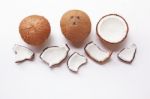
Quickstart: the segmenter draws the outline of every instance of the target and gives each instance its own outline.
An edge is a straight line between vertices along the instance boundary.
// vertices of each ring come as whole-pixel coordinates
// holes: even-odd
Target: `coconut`
[[[28,48],[21,45],[15,44],[13,48],[13,50],[15,53],[15,62],[18,63],[22,62],[26,60],[32,60],[34,57],[34,52]]]
[[[84,49],[86,54],[93,60],[99,63],[103,63],[111,57],[112,53],[111,51],[102,50],[102,49],[98,47],[95,43],[91,42],[87,44],[86,45]]]
[[[128,63],[132,63],[132,62],[134,59],[136,52],[137,49],[136,44],[133,44],[128,47],[121,50],[118,54],[118,58],[122,61]]]
[[[51,30],[50,25],[47,19],[42,16],[36,15],[32,15],[30,16],[29,16],[23,19],[20,24],[19,29],[20,34],[23,40],[27,43],[31,45],[40,45],[44,43],[48,38]]]
[[[129,29],[128,24],[125,19],[121,16],[117,14],[108,14],[110,15],[106,15],[101,18],[97,24],[96,30],[97,32],[98,38],[99,36],[102,40],[112,44],[116,44],[122,42],[127,36]]]
[[[67,56],[70,49],[67,44],[64,46],[53,46],[45,48],[41,54],[40,55],[40,59],[44,62],[50,66],[48,67],[52,67],[59,64],[64,60],[65,60],[65,59]]]
[[[78,10],[72,10],[67,12],[62,16],[60,23],[61,29],[61,30],[63,34],[66,38],[67,39],[73,43],[73,44],[77,45],[83,43],[83,41],[87,38],[91,31],[91,22],[89,17],[85,12]]]
[[[72,54],[69,58],[67,62],[67,65],[69,69],[70,70],[74,72],[78,72],[79,68],[80,67],[86,63],[87,63],[87,58],[86,60],[85,56],[82,55],[76,52]]]

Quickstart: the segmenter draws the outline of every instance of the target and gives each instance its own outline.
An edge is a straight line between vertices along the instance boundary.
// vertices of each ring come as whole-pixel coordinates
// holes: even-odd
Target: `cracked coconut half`
[[[84,49],[85,49],[86,54],[93,60],[97,62],[102,63],[109,59],[111,57],[112,53],[113,52],[107,51],[105,51],[101,49],[95,44],[92,42],[91,42],[87,44]]]
[[[128,24],[125,19],[121,16],[116,14],[111,14],[103,16],[97,24],[96,30],[97,32],[98,38],[99,36],[102,40],[112,44],[114,44],[122,42],[127,36],[129,29]]]
[[[87,63],[87,58],[86,60],[85,56],[78,54],[80,53],[74,52],[76,53],[73,53],[70,57],[67,62],[67,65],[69,69],[70,70],[74,72],[78,72],[79,68],[83,65]]]
[[[128,47],[121,50],[118,54],[118,58],[123,61],[127,63],[132,63],[132,62],[134,59],[136,52],[137,48],[135,44],[133,44]]]
[[[67,56],[70,49],[67,44],[66,45],[61,47],[57,46],[48,47],[44,49],[40,56],[40,59],[46,63],[51,67],[55,65],[57,65],[61,63]]]
[[[19,45],[15,44],[13,48],[13,50],[15,53],[15,62],[18,63],[22,62],[26,60],[32,60],[34,58],[34,54],[32,50],[31,50],[26,47]]]

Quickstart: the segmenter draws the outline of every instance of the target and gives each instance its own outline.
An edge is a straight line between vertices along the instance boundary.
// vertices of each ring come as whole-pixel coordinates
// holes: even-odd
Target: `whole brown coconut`
[[[74,45],[80,44],[87,38],[91,31],[91,22],[89,17],[85,12],[78,10],[71,10],[67,12],[66,12],[62,17],[60,22],[61,30],[66,38],[74,44],[76,44]]]
[[[31,45],[40,45],[46,41],[44,40],[47,40],[49,36],[51,30],[50,25],[47,19],[42,16],[36,15],[31,15],[33,16],[29,16],[23,19],[20,24],[19,29],[20,34],[23,40],[27,43]]]

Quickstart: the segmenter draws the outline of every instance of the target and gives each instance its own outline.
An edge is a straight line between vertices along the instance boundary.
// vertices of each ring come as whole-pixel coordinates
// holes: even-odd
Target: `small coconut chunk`
[[[26,60],[31,60],[34,56],[34,55],[33,51],[29,49],[26,47],[19,45],[15,44],[13,48],[13,50],[15,53],[15,62],[17,63],[22,62]]]
[[[118,58],[123,61],[129,63],[131,63],[134,59],[136,52],[136,48],[137,50],[136,44],[133,44],[128,47],[121,50],[118,54]]]
[[[85,47],[85,51],[88,56],[92,59],[97,62],[102,63],[108,59],[109,59],[112,53],[113,52],[107,51],[105,51],[101,49],[95,44],[92,42],[88,43]]]
[[[122,42],[127,36],[129,30],[128,25],[126,21],[122,16],[115,14],[111,14],[107,15],[104,15],[106,16],[102,17],[98,23],[96,28],[98,36],[105,41],[109,43],[112,43],[113,44]]]
[[[82,55],[80,55],[80,54],[75,52],[75,53],[72,54],[69,59],[67,63],[69,70],[73,71],[74,72],[78,72],[79,68],[80,67],[86,63],[87,63],[87,59]]]
[[[57,46],[47,47],[49,48],[44,49],[40,56],[41,60],[45,62],[46,63],[51,67],[55,65],[60,64],[67,56],[70,49],[69,48],[67,44],[66,45],[61,47]]]

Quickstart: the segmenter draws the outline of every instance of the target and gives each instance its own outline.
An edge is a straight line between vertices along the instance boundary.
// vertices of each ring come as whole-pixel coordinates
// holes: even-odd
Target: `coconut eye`
[[[80,17],[78,16],[75,18],[80,19]]]
[[[76,22],[73,22],[73,25],[76,25]]]
[[[75,17],[73,16],[69,17],[72,19]]]

